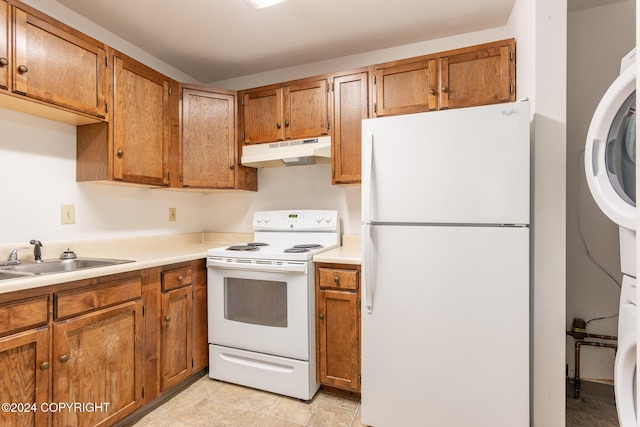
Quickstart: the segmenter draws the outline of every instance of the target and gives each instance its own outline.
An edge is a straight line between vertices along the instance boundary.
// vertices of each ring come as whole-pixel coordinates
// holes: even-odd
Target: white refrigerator
[[[447,427],[529,427],[529,364],[530,228],[530,125],[528,100],[520,102],[363,120],[362,213],[363,224],[362,385],[362,423],[377,427],[428,426]]]

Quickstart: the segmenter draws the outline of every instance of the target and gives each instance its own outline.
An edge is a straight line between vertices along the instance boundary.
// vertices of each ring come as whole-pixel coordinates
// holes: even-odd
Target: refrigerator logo
[[[502,115],[508,117],[514,114],[519,114],[519,110],[513,108],[510,110],[503,110],[501,111]]]

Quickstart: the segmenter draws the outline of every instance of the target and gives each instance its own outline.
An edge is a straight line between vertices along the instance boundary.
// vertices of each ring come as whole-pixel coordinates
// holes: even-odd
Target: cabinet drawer
[[[191,275],[192,271],[191,267],[183,267],[185,268],[180,268],[163,272],[162,273],[162,292],[186,286],[191,284]]]
[[[319,268],[319,283],[320,289],[331,289],[354,290],[358,290],[358,271],[356,270],[339,269],[329,268]]]
[[[133,278],[110,282],[105,283],[87,288],[64,292],[54,294],[54,311],[56,320],[91,311],[121,303],[141,298],[142,290],[142,278],[139,276]]]
[[[23,300],[1,305],[0,308],[0,336],[9,334],[17,331],[35,327],[48,323],[49,295],[44,296]]]

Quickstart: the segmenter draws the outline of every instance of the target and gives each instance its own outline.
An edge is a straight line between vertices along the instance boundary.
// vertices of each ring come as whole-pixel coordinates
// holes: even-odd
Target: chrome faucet
[[[30,240],[30,244],[34,245],[34,263],[38,263],[42,262],[41,251],[42,243],[38,240]]]
[[[6,262],[2,264],[9,265],[16,265],[21,263],[21,262],[18,258],[17,254],[19,250],[28,249],[30,248],[28,247],[20,247],[12,250],[8,256]]]

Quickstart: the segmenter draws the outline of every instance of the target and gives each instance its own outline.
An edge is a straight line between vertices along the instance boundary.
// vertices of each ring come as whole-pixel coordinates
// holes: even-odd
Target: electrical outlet
[[[169,221],[176,221],[176,208],[169,208]]]
[[[75,224],[75,205],[61,205],[61,224]]]

